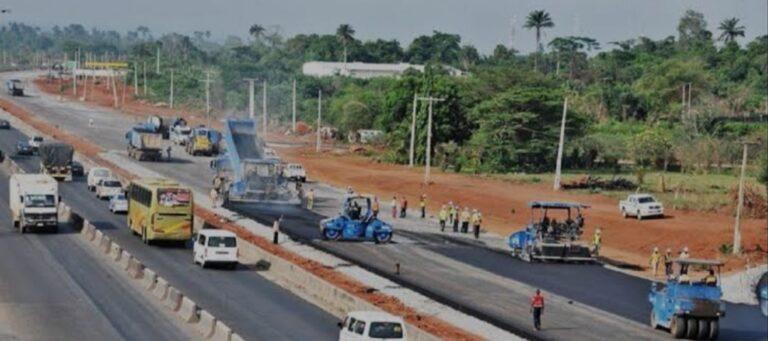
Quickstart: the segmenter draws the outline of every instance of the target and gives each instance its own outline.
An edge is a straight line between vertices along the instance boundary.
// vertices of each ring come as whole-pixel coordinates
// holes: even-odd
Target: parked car
[[[70,167],[72,176],[83,176],[84,174],[84,168],[82,164],[80,162],[76,161],[72,161],[69,166]]]
[[[663,217],[664,211],[662,203],[657,201],[651,194],[630,194],[626,200],[620,201],[619,206],[620,211],[623,217],[635,216],[639,220],[648,217]]]
[[[104,179],[108,179],[113,177],[111,172],[108,168],[100,167],[96,167],[90,169],[88,173],[87,180],[87,186],[90,191],[95,191],[97,183]]]
[[[121,193],[110,197],[109,203],[109,210],[113,213],[127,213],[128,207],[128,202],[125,194]]]
[[[194,238],[193,255],[193,260],[195,264],[199,264],[204,268],[210,265],[223,265],[232,269],[236,269],[238,262],[238,256],[237,239],[235,234],[229,231],[212,229],[201,229]]]
[[[170,133],[170,138],[171,142],[175,144],[185,146],[192,132],[191,128],[185,125],[178,125],[173,127]]]
[[[99,181],[96,187],[96,197],[100,199],[109,198],[115,195],[122,194],[123,190],[122,185],[119,180],[115,179],[103,179]]]
[[[302,165],[294,163],[289,163],[284,166],[283,171],[283,177],[292,181],[306,182],[306,172]]]
[[[0,129],[10,129],[10,125],[9,121],[2,119],[0,119]]]
[[[384,339],[391,340],[406,340],[407,338],[404,322],[402,318],[383,312],[371,311],[354,311],[348,313],[344,320],[337,325],[340,326],[339,341],[366,340],[380,340]]]
[[[16,155],[33,155],[34,151],[27,141],[18,141],[16,147]]]
[[[37,149],[44,140],[43,137],[39,136],[33,136],[33,137],[29,139],[28,144],[32,147],[33,151],[36,151]]]

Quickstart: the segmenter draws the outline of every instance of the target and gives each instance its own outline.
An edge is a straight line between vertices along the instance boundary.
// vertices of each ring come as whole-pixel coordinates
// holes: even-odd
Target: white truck
[[[58,232],[58,208],[59,198],[57,181],[51,176],[43,174],[13,174],[10,178],[10,183],[9,190],[10,196],[9,200],[13,225],[18,228],[21,233],[25,233],[33,229],[47,228]]]
[[[185,125],[177,125],[171,129],[170,134],[170,138],[171,142],[177,145],[186,145],[187,142],[192,132],[191,128]]]
[[[301,164],[294,163],[290,163],[285,165],[282,171],[283,177],[292,181],[301,182],[306,182],[306,172]]]
[[[627,199],[619,202],[619,208],[622,215],[625,218],[633,216],[640,220],[647,217],[663,217],[664,213],[664,209],[662,203],[658,201],[650,194],[630,194]]]

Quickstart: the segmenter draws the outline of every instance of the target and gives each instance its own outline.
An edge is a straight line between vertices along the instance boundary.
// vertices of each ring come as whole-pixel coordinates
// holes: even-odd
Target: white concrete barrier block
[[[131,278],[136,279],[143,279],[145,275],[144,267],[143,264],[133,257],[128,260],[128,267],[126,270]]]
[[[183,322],[188,323],[194,323],[199,321],[199,318],[197,310],[198,308],[196,303],[187,297],[183,296],[181,302],[180,307],[176,314]]]
[[[150,291],[154,290],[157,281],[157,277],[156,273],[152,270],[148,268],[145,268],[143,272],[143,278],[142,280],[145,290]]]
[[[210,340],[215,341],[230,341],[232,334],[231,327],[230,329],[227,325],[220,321],[216,321],[214,328],[214,332],[210,338]]]
[[[168,292],[168,288],[169,286],[167,281],[163,278],[157,275],[157,279],[156,284],[153,290],[153,294],[159,301],[163,301],[166,297]]]
[[[172,311],[175,312],[179,309],[183,296],[179,290],[172,286],[169,286],[167,290],[167,294],[163,304]]]
[[[122,253],[122,248],[116,243],[111,243],[110,247],[109,256],[115,261],[119,261]]]
[[[99,244],[99,249],[102,253],[109,254],[109,253],[111,249],[111,240],[108,236],[104,235],[103,234]]]
[[[122,270],[126,271],[129,269],[130,263],[132,256],[128,251],[124,250],[122,250],[119,259],[119,263]]]
[[[244,339],[239,335],[235,333],[233,333],[230,338],[230,341],[244,341]]]
[[[104,235],[103,234],[101,231],[101,230],[96,229],[94,234],[94,238],[92,238],[92,242],[93,242],[96,244],[100,243]]]
[[[201,310],[199,314],[199,321],[196,325],[197,331],[205,338],[209,338],[213,334],[216,323],[215,317],[206,310]]]

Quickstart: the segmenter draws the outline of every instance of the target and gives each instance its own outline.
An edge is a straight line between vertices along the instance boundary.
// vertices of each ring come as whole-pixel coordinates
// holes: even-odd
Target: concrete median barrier
[[[239,335],[235,333],[233,333],[230,338],[230,341],[244,341],[244,339]]]
[[[143,272],[143,278],[142,280],[145,290],[149,291],[153,291],[156,285],[158,277],[154,271],[148,268],[145,268]]]
[[[102,234],[102,237],[99,243],[99,249],[102,253],[109,254],[109,253],[111,249],[111,240],[112,239],[107,236]]]
[[[119,261],[122,253],[122,248],[116,243],[111,243],[109,252],[108,254],[110,258],[114,261]]]
[[[232,330],[227,325],[220,321],[216,321],[214,328],[214,332],[210,338],[210,340],[215,341],[230,341],[232,334]]]
[[[103,237],[104,236],[101,230],[95,229],[94,236],[91,240],[93,243],[98,245]]]
[[[152,291],[153,295],[160,301],[163,301],[166,297],[168,293],[168,288],[169,286],[167,281],[163,278],[159,276],[157,276],[157,280],[154,288]]]
[[[197,304],[186,296],[183,296],[181,300],[180,306],[176,313],[176,314],[183,322],[188,323],[194,323],[199,321],[198,310]]]
[[[144,279],[145,273],[144,265],[134,257],[130,257],[128,261],[128,265],[126,270],[130,277],[134,279]]]
[[[213,334],[217,319],[216,321],[215,317],[212,314],[205,310],[201,310],[199,314],[199,321],[196,325],[196,330],[205,338],[209,338]]]
[[[127,271],[129,267],[132,256],[128,251],[124,250],[122,250],[120,257],[118,261],[122,270]]]
[[[87,241],[92,241],[95,235],[94,236],[95,231],[95,227],[88,221],[86,219],[83,223],[83,227],[80,232],[84,237]]]
[[[163,304],[172,311],[175,312],[179,309],[183,296],[179,290],[172,286],[169,286],[167,290],[167,294]]]

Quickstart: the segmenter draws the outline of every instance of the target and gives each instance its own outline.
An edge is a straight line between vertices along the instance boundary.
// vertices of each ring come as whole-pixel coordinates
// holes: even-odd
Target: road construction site
[[[347,264],[354,264],[391,282],[395,287],[381,289],[397,292],[401,286],[498,328],[531,339],[605,339],[617,334],[640,339],[660,339],[664,334],[647,327],[650,305],[647,298],[650,281],[598,264],[532,264],[519,261],[485,243],[478,243],[437,233],[432,222],[425,223],[416,218],[399,219],[390,223],[408,226],[398,230],[392,244],[344,243],[323,241],[317,226],[321,219],[337,214],[345,192],[319,182],[306,185],[316,190],[316,207],[312,212],[298,207],[255,204],[235,204],[227,206],[243,220],[251,219],[268,226],[282,215],[281,230],[298,244],[305,244],[339,258]],[[86,190],[81,180],[62,185],[62,197],[76,210],[110,236],[216,315],[246,339],[258,339],[267,337],[333,339],[335,319],[321,309],[300,299],[261,277],[257,272],[243,268],[230,274],[205,271],[193,266],[188,251],[182,248],[147,248],[124,227],[125,218],[113,215]],[[211,185],[210,158],[192,157],[174,149],[171,162],[139,162],[129,159],[124,149],[123,134],[140,119],[107,109],[62,101],[31,88],[26,97],[5,97],[39,118],[107,150],[103,157],[142,176],[157,174],[178,180],[194,188],[196,194],[207,193]],[[722,320],[721,336],[726,339],[764,339],[768,332],[764,319],[754,306],[727,304],[728,316]],[[537,333],[529,325],[528,303],[531,292],[539,287],[551,297],[545,322],[549,328]],[[16,129],[0,134],[0,148],[12,152],[16,142],[29,138]],[[485,334],[477,332],[492,329],[480,324],[465,326],[453,323],[486,338],[501,334]],[[22,167],[33,170],[40,165],[32,157],[14,160]],[[21,74],[29,79],[34,74]]]

